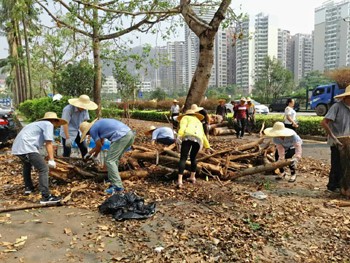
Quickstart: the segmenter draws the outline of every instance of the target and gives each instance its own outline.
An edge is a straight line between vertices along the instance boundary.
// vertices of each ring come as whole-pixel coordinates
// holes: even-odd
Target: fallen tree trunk
[[[213,135],[215,136],[219,135],[223,135],[236,134],[236,131],[233,129],[231,129],[227,127],[217,127],[219,128],[214,128],[213,131]]]
[[[245,169],[243,170],[230,173],[228,175],[227,179],[233,180],[243,176],[249,175],[253,175],[254,174],[268,171],[272,171],[278,168],[284,167],[290,165],[292,162],[291,158],[286,160],[284,160],[278,161],[274,163],[270,163]]]

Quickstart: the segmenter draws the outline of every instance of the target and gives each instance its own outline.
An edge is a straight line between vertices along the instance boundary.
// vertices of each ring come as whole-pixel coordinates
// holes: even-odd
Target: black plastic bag
[[[123,194],[115,194],[104,201],[99,207],[100,213],[105,214],[112,214],[113,218],[117,220],[134,219],[143,219],[151,217],[155,212],[155,207],[156,207],[155,203],[151,203],[147,205],[144,204],[144,199],[131,192]]]

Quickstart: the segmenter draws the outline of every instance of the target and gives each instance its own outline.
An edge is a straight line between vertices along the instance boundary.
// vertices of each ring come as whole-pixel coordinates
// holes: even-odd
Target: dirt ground
[[[89,182],[89,187],[76,194],[69,206],[65,206],[0,213],[0,262],[350,262],[350,208],[338,206],[336,201],[350,202],[339,195],[327,193],[325,187],[329,170],[329,148],[324,142],[304,141],[302,161],[298,165],[298,177],[295,183],[275,180],[275,176],[263,174],[242,177],[234,181],[219,181],[199,177],[198,183],[194,185],[186,183],[184,189],[178,190],[175,187],[176,178],[151,178],[135,181],[124,181],[126,188],[145,198],[146,202],[157,202],[156,215],[146,220],[113,221],[110,217],[99,214],[97,207],[108,197],[103,191],[108,185]],[[23,185],[20,169],[12,169],[17,160],[4,152],[1,157],[0,194],[0,208],[27,203],[36,203],[40,197],[38,193],[27,197],[22,195]],[[141,134],[151,123],[133,120],[130,124],[138,133],[137,143],[148,139]],[[65,195],[68,188],[73,186],[54,183],[50,185],[54,193]],[[211,137],[212,146],[234,140],[233,136]],[[268,196],[265,200],[259,200],[250,195],[260,190]],[[244,143],[257,139],[253,134],[238,142]],[[88,182],[76,182],[77,185]]]

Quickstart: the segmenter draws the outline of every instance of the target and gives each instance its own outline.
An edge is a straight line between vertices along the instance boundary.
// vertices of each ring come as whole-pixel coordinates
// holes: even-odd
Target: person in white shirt
[[[152,137],[152,145],[155,145],[153,144],[158,143],[166,145],[170,145],[174,143],[175,143],[174,132],[171,128],[167,127],[160,127],[158,128],[154,126],[151,126],[147,132],[144,134],[149,135],[153,136]]]
[[[52,143],[54,140],[54,126],[56,127],[67,124],[67,121],[57,117],[57,114],[53,112],[46,112],[43,118],[27,125],[22,129],[15,139],[12,148],[12,154],[18,156],[22,162],[23,166],[23,174],[25,186],[25,194],[28,195],[34,191],[34,188],[31,177],[32,166],[39,171],[39,187],[42,197],[40,203],[44,204],[60,202],[60,198],[50,194],[49,187],[49,181],[48,177],[49,173],[49,168],[55,168],[56,164],[54,160],[54,152]],[[49,160],[47,165],[43,156],[39,152],[39,148],[45,144]]]
[[[295,100],[291,98],[288,98],[286,104],[287,102],[287,106],[285,109],[284,123],[286,128],[289,128],[295,130],[299,127],[297,121],[296,115],[296,111],[294,109]]]
[[[178,116],[180,112],[180,108],[178,104],[180,102],[175,99],[173,101],[173,105],[172,105],[170,110],[170,114],[171,118],[170,116],[173,125],[173,129],[177,129],[178,125],[177,116]]]

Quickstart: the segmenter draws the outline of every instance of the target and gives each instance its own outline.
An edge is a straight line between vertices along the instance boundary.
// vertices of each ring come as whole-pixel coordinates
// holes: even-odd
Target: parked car
[[[6,115],[10,118],[11,118],[13,113],[13,109],[9,106],[5,106],[0,104],[0,118],[1,118]]]
[[[17,131],[15,123],[12,118],[11,119],[8,115],[4,114],[4,115],[0,117],[0,149],[6,146],[7,146],[9,140],[13,139],[16,137],[17,133]]]
[[[284,98],[279,98],[274,100],[269,106],[270,113],[271,112],[275,111],[280,112],[284,112],[284,111],[287,106],[287,101],[288,97]],[[300,106],[298,102],[294,98],[295,102],[294,109],[295,111],[299,111],[300,110]]]
[[[256,113],[259,114],[268,114],[269,112],[269,108],[267,106],[260,103],[254,100],[252,100],[252,102],[255,106]],[[233,105],[230,103],[226,103],[225,105],[228,111],[228,112],[233,113]],[[240,103],[239,99],[238,101],[237,99],[236,104]]]

